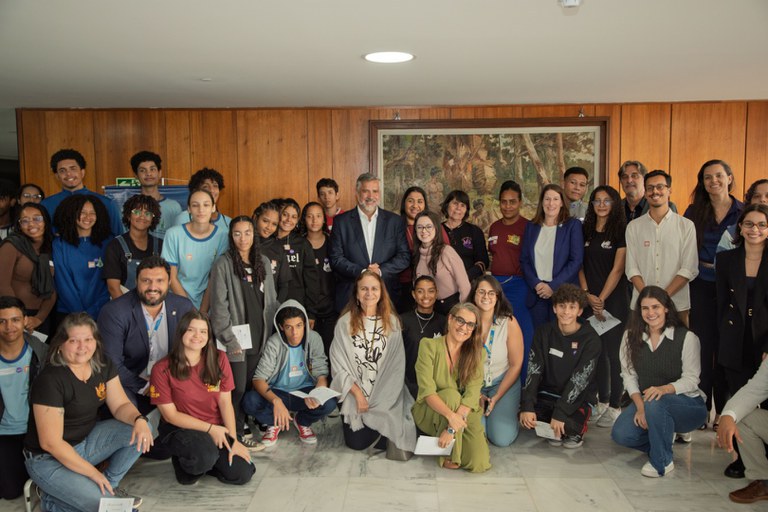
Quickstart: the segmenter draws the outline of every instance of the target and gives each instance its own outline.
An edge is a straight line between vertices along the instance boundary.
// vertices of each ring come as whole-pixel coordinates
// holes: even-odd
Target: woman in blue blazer
[[[548,322],[554,318],[550,297],[559,286],[565,283],[571,283],[578,286],[578,272],[582,265],[583,255],[583,237],[581,223],[576,219],[570,217],[561,186],[550,184],[542,188],[535,217],[526,227],[523,238],[520,260],[524,278],[529,288],[529,292],[526,304],[530,311],[534,328]]]

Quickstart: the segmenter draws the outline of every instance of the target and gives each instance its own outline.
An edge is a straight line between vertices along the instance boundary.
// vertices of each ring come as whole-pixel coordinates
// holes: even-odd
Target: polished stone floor
[[[583,511],[684,511],[768,510],[768,501],[749,506],[729,502],[727,492],[747,485],[747,480],[726,479],[721,473],[731,457],[717,447],[712,430],[693,432],[693,443],[675,445],[675,471],[662,479],[651,479],[640,476],[640,469],[647,459],[643,454],[616,446],[610,439],[610,429],[591,427],[582,448],[571,450],[552,447],[525,431],[511,448],[491,448],[492,470],[480,475],[438,468],[433,458],[416,457],[405,463],[386,460],[383,455],[370,456],[345,449],[338,418],[316,428],[319,441],[316,446],[305,446],[298,440],[295,430],[282,434],[277,445],[254,455],[257,471],[253,481],[242,487],[222,485],[213,477],[205,477],[196,485],[187,487],[176,484],[170,462],[140,460],[124,480],[123,488],[144,498],[141,512],[182,511],[268,511],[289,512],[300,511],[407,512],[496,510],[572,512]],[[0,510],[24,510],[22,499],[11,502],[0,501]]]

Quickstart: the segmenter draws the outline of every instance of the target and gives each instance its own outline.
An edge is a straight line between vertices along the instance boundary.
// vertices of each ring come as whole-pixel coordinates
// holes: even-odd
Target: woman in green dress
[[[440,457],[439,462],[442,467],[449,469],[463,468],[472,472],[483,472],[491,468],[489,449],[481,419],[480,394],[483,379],[482,368],[482,347],[481,330],[478,326],[479,316],[477,308],[472,303],[461,303],[454,306],[449,313],[447,335],[435,338],[426,338],[421,341],[415,370],[419,389],[417,400],[412,409],[414,419],[418,428],[428,435],[439,436],[438,444],[442,447],[448,446],[451,441],[455,441],[450,457]]]

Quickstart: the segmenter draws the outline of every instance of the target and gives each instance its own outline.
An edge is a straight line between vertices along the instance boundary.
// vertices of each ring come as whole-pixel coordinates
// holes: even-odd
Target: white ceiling
[[[266,1],[262,0],[68,0],[4,0],[0,1],[0,108],[37,107],[250,107],[493,104],[668,101],[768,98],[768,0],[584,0],[580,8],[563,9],[557,0],[325,0]],[[361,55],[376,50],[403,50],[417,55],[411,63],[386,66],[365,62]],[[0,113],[0,157],[15,156],[13,117]]]

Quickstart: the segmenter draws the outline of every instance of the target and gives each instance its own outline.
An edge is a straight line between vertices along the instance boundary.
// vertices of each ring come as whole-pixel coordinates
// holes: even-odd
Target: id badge
[[[490,387],[493,382],[491,371],[491,362],[490,357],[486,357],[484,365],[484,387]]]

